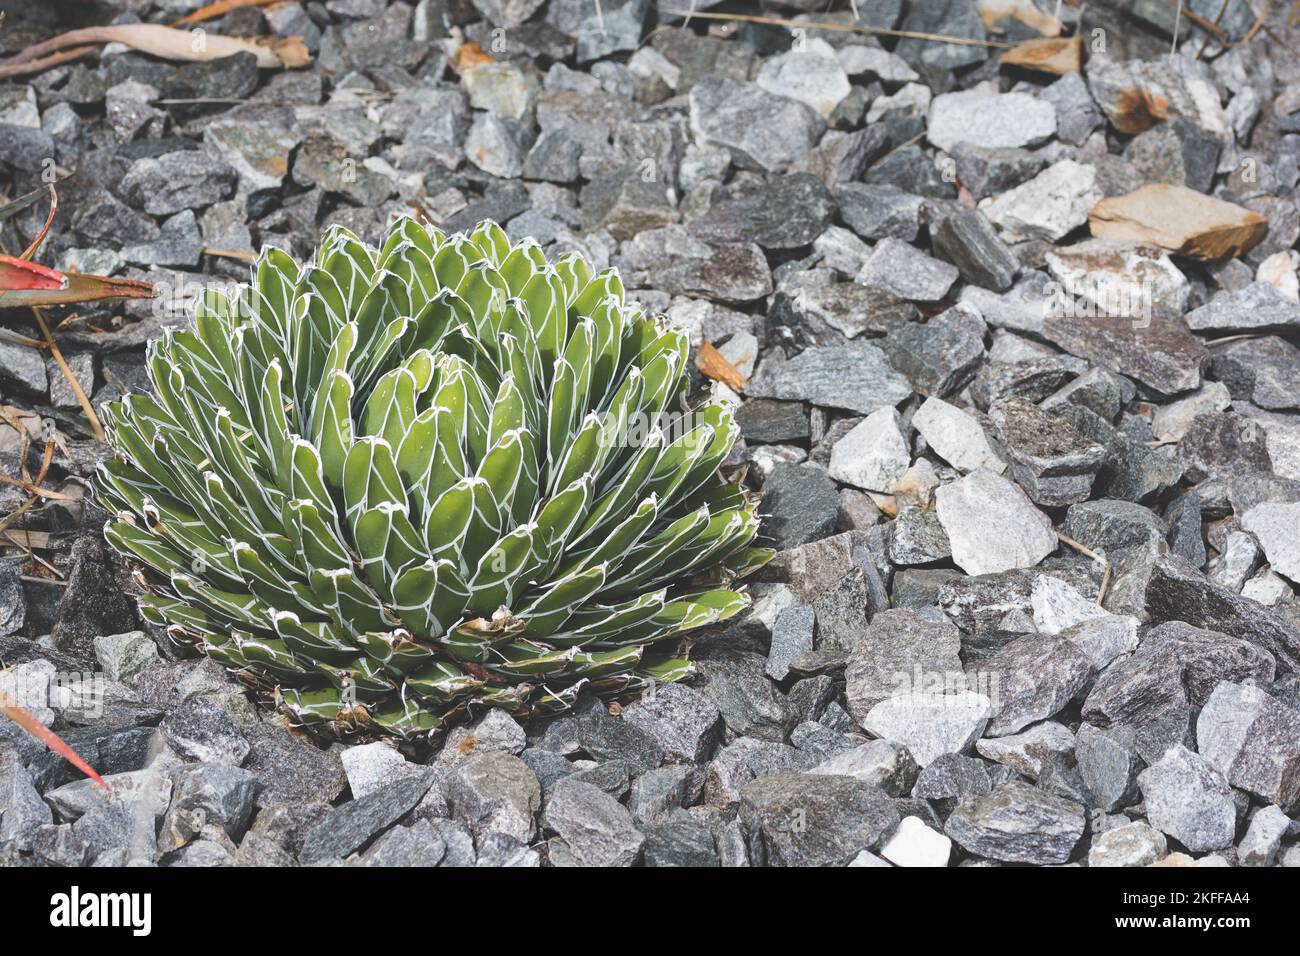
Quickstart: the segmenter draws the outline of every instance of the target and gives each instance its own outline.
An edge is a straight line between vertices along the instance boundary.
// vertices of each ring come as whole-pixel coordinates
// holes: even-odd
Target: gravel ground
[[[42,500],[0,483],[0,571],[0,686],[58,733],[112,784],[113,799],[12,724],[0,722],[0,865],[959,866],[1300,866],[1300,301],[1296,246],[1300,231],[1300,28],[1280,3],[1260,29],[1241,0],[1091,2],[997,0],[772,0],[760,12],[786,25],[696,17],[686,24],[650,0],[293,0],[229,11],[193,36],[302,36],[311,62],[299,70],[260,69],[252,53],[182,65],[111,44],[92,55],[0,83],[0,185],[10,197],[58,179],[59,211],[39,258],[53,267],[157,282],[160,300],[50,310],[67,366],[96,404],[144,386],[144,343],[183,322],[188,300],[205,286],[246,278],[248,253],[270,243],[305,257],[334,222],[374,241],[394,213],[416,214],[451,231],[492,217],[513,236],[620,268],[633,297],[691,331],[694,389],[733,396],[745,436],[728,463],[763,498],[764,536],[780,553],[752,582],[753,610],[689,648],[700,677],[618,706],[584,698],[570,714],[525,725],[493,710],[426,747],[312,741],[263,709],[211,661],[186,657],[137,618],[129,574],[100,538],[104,515],[81,497],[103,452],[60,368],[22,340],[41,337],[28,310],[0,310],[0,475],[36,476],[47,438],[54,444]],[[200,0],[106,0],[97,4],[6,2],[0,57],[86,23],[174,23]],[[5,222],[0,240],[14,254],[40,229],[43,208]],[[962,45],[846,29],[855,25],[977,40]],[[699,0],[701,13],[754,10]]]

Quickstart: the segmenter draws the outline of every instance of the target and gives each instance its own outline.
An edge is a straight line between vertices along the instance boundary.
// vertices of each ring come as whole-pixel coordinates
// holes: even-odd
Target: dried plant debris
[[[106,0],[98,4],[10,4],[0,32],[0,702],[0,790],[0,861],[39,865],[673,866],[1300,865],[1300,90],[1300,26],[1287,3],[773,0],[762,9],[642,0]],[[744,580],[712,565],[680,586],[694,608],[723,588],[729,620],[635,623],[589,647],[552,648],[556,635],[493,628],[487,579],[455,654],[444,640],[462,621],[400,636],[380,569],[326,620],[293,541],[255,533],[316,492],[339,520],[327,536],[350,559],[357,495],[304,467],[282,487],[274,447],[246,419],[287,421],[328,452],[306,381],[331,344],[263,333],[333,322],[296,284],[330,248],[333,316],[366,328],[475,274],[465,335],[444,344],[484,382],[508,314],[532,319],[515,267],[568,276],[552,290],[567,312],[591,314],[580,286],[616,270],[637,348],[591,347],[644,382],[654,342],[671,342],[680,406],[727,424],[706,470],[721,473],[715,504],[776,555]],[[335,365],[372,399],[387,361],[378,340]],[[391,530],[413,506],[366,487],[364,508]],[[520,355],[547,408],[558,385]],[[433,658],[457,667],[431,682],[413,665]],[[107,521],[138,560],[124,561],[102,536]],[[295,373],[266,389],[272,365]]]

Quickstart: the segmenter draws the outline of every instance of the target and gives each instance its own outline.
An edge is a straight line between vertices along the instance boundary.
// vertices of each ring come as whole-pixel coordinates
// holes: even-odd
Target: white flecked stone
[[[912,424],[934,452],[958,470],[966,472],[982,467],[1000,475],[1006,466],[993,449],[982,427],[973,415],[934,396],[928,398],[913,415]]]
[[[887,406],[876,410],[836,442],[832,449],[828,472],[832,478],[869,491],[889,493],[910,465],[910,452],[902,430],[901,419],[893,407]]]
[[[936,492],[936,511],[950,541],[954,563],[968,574],[977,575],[1035,566],[1057,548],[1057,539],[1048,516],[1035,507],[1018,485],[986,469],[976,469],[960,480],[940,487]]]

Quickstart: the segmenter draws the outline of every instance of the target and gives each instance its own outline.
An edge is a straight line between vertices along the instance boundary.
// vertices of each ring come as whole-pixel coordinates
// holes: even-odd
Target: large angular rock
[[[1163,756],[1140,774],[1138,779],[1151,825],[1175,839],[1193,853],[1204,853],[1229,847],[1234,840],[1236,827],[1236,809],[1231,790],[1223,775],[1197,754],[1180,745],[1168,749]]]
[[[1184,738],[1191,712],[1203,705],[1220,680],[1271,680],[1275,665],[1271,655],[1246,641],[1176,621],[1151,628],[1133,655],[1116,663],[1099,676],[1082,707],[1083,719],[1100,727],[1131,726],[1141,734],[1140,751],[1146,757],[1158,757],[1164,748],[1159,744],[1172,734],[1176,742]]]
[[[858,273],[856,281],[869,287],[883,290],[906,300],[924,302],[938,301],[943,298],[960,274],[955,266],[929,256],[903,240],[887,237],[879,242]]]
[[[976,210],[962,210],[946,216],[930,230],[936,254],[954,264],[967,282],[1003,293],[1012,287],[1019,265],[1008,249],[1002,242],[985,216]]]
[[[924,767],[943,754],[966,752],[982,735],[991,712],[990,698],[982,693],[962,689],[950,694],[942,691],[918,690],[888,697],[875,705],[860,722],[867,731],[886,740],[907,747],[919,767]]]
[[[836,51],[824,39],[811,39],[799,49],[793,49],[764,60],[755,78],[757,85],[770,93],[799,101],[813,109],[823,118],[829,118],[841,101],[849,94],[851,89],[848,78],[836,55]]]
[[[1043,332],[1046,338],[1067,351],[1139,382],[1159,392],[1170,395],[1200,387],[1203,369],[1209,364],[1209,353],[1203,344],[1189,332],[1182,318],[1156,309],[1150,317],[1126,318],[1075,315],[1071,316],[1050,315],[1044,323]]]
[[[1300,409],[1300,350],[1285,339],[1273,335],[1226,343],[1216,349],[1211,365],[1211,373],[1227,386],[1234,400],[1247,400],[1266,409]]]
[[[960,804],[949,817],[944,832],[967,851],[978,856],[1014,863],[1059,864],[1069,860],[1085,829],[1084,808],[1077,803],[1020,782],[1008,782],[989,793]]]
[[[1106,450],[1077,431],[1066,421],[1023,399],[1013,398],[997,403],[990,408],[990,417],[998,429],[1010,461],[1012,476],[1037,505],[1060,506],[1086,500],[1097,473],[1105,460]]]
[[[877,704],[897,694],[965,686],[965,677],[960,656],[960,631],[947,620],[936,622],[907,609],[890,609],[876,614],[851,653],[845,673],[846,691],[849,711],[861,723]]]
[[[692,132],[697,142],[727,148],[736,164],[744,168],[774,172],[781,171],[803,156],[817,143],[826,127],[824,120],[806,104],[769,92],[758,85],[707,74],[690,89],[690,120]]]
[[[770,177],[760,191],[714,202],[705,214],[691,222],[688,227],[692,234],[711,243],[755,243],[765,249],[791,249],[808,245],[824,232],[835,209],[835,201],[821,180],[809,173],[801,173]]]
[[[1200,755],[1235,787],[1248,791],[1292,814],[1300,805],[1300,713],[1255,686],[1224,680],[1212,692],[1198,716],[1196,727]]]
[[[762,778],[745,786],[741,793],[740,820],[749,837],[752,854],[774,866],[846,866],[860,851],[874,849],[897,828],[900,818],[891,800],[880,790],[849,776],[779,774]]]
[[[491,751],[477,754],[457,765],[443,784],[452,818],[462,821],[475,835],[504,834],[523,842],[529,841],[535,834],[535,816],[541,804],[541,788],[537,777],[524,761],[508,753]]]
[[[398,780],[362,798],[343,804],[306,832],[299,858],[304,865],[337,861],[363,846],[390,827],[416,806],[433,784],[433,773],[427,773]]]
[[[614,798],[591,784],[572,780],[563,780],[556,784],[543,813],[544,826],[559,836],[567,845],[577,863],[583,866],[631,866],[640,858],[645,837],[635,827],[628,811]]]
[[[716,704],[695,690],[680,684],[668,684],[656,688],[653,696],[647,695],[623,709],[623,720],[639,728],[659,744],[667,758],[700,763],[707,761],[721,738],[722,718]]]
[[[897,405],[912,394],[911,384],[890,365],[884,353],[877,346],[855,342],[844,346],[812,347],[766,371],[762,370],[746,386],[746,395],[752,397],[807,401],[816,405],[841,409],[866,415],[884,406]]]
[[[911,459],[909,445],[903,433],[901,419],[893,407],[882,407],[869,415],[836,442],[832,449],[828,472],[831,478],[866,490],[887,493],[892,492],[896,483],[908,469]]]
[[[959,471],[966,472],[981,468],[1000,474],[1005,470],[1005,464],[993,449],[979,421],[968,412],[931,395],[914,413],[911,423],[933,451]]]
[[[982,88],[937,95],[931,102],[928,118],[926,136],[929,141],[940,149],[950,151],[959,144],[988,148],[1008,148],[1036,146],[1051,138],[1056,133],[1056,113],[1052,104],[1026,93],[994,93]]]
[[[1103,195],[1097,184],[1096,167],[1063,158],[1026,182],[990,200],[986,200],[979,206],[991,222],[1000,229],[1007,241],[1030,239],[1058,240],[1088,221],[1090,212]]]
[[[1064,724],[1048,720],[1033,725],[1020,733],[999,737],[987,736],[976,743],[976,752],[1018,774],[1037,781],[1049,790],[1042,778],[1049,773],[1052,766],[1064,768],[1073,762],[1075,736]]]
[[[1192,330],[1200,332],[1232,332],[1265,330],[1274,331],[1296,330],[1300,327],[1300,302],[1282,292],[1268,282],[1256,281],[1241,289],[1219,292],[1203,305],[1187,314],[1187,324]]]
[[[1021,489],[1011,481],[984,469],[977,469],[960,480],[940,487],[936,492],[936,511],[951,543],[954,562],[968,574],[977,575],[1034,566],[1056,549],[1057,541],[1049,518],[1035,507]]]
[[[986,729],[987,735],[996,737],[1013,734],[1029,725],[1056,715],[1085,687],[1092,673],[1091,659],[1068,640],[1044,635],[1029,635],[1012,641],[980,665],[982,673],[988,676],[996,709]]]
[[[697,666],[704,681],[698,689],[719,711],[728,728],[737,735],[754,736],[779,742],[783,740],[795,721],[784,697],[766,676],[766,661],[757,655],[723,647],[710,647],[697,656]]]
[[[1132,728],[1120,726],[1100,729],[1089,723],[1082,723],[1075,739],[1075,753],[1079,771],[1095,806],[1107,812],[1114,812],[1139,800],[1137,777],[1145,765],[1138,752],[1137,735]]]
[[[835,532],[838,491],[824,469],[815,464],[781,462],[775,466],[764,482],[763,493],[763,510],[766,516],[762,529],[762,535],[783,550],[797,547],[829,536]]]
[[[1129,194],[1101,200],[1093,208],[1088,219],[1092,235],[1113,241],[1150,244],[1177,254],[1204,261],[1212,261],[1239,256],[1259,243],[1268,231],[1268,219],[1256,212],[1184,187],[1166,184],[1146,185]]]
[[[958,391],[968,382],[985,357],[983,339],[985,328],[982,318],[968,306],[959,304],[924,323],[904,323],[893,326],[887,333],[883,345],[892,365],[906,376],[920,394],[946,397]]]
[[[1193,620],[1209,628],[1250,643],[1275,659],[1279,671],[1292,672],[1300,668],[1300,626],[1287,616],[1207,580],[1184,559],[1176,555],[1169,555],[1154,561],[1144,591],[1145,610],[1153,622]]]

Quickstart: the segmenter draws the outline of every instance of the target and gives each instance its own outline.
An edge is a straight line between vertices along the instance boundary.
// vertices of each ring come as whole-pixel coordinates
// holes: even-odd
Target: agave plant
[[[513,244],[494,222],[451,236],[403,218],[377,249],[334,227],[306,266],[271,247],[258,258],[250,285],[199,297],[191,327],[152,343],[146,359],[154,394],[132,394],[104,410],[116,457],[103,462],[96,482],[100,501],[114,514],[105,537],[135,564],[143,615],[271,694],[296,721],[337,733],[376,728],[402,736],[426,734],[478,704],[545,713],[570,706],[583,686],[610,696],[689,676],[692,664],[676,657],[682,632],[728,618],[748,603],[731,584],[771,555],[751,544],[757,530],[755,503],[718,473],[738,434],[728,404],[685,409],[687,337],[628,301],[616,271],[596,273],[577,255],[550,264],[532,240]]]

